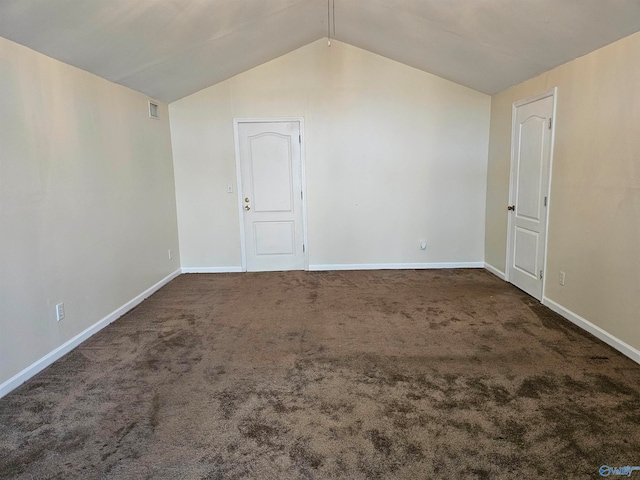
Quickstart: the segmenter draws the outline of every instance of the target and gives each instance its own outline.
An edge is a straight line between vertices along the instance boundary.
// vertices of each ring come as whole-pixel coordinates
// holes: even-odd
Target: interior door
[[[301,130],[299,121],[238,122],[238,145],[241,180],[240,192],[243,221],[246,263],[247,271],[304,270],[305,261],[302,207],[303,206],[301,148]]]
[[[511,215],[509,237],[509,256],[507,260],[508,280],[516,286],[537,299],[542,300],[544,269],[551,148],[553,104],[553,95],[515,107],[514,129],[512,137],[513,147],[509,215]]]

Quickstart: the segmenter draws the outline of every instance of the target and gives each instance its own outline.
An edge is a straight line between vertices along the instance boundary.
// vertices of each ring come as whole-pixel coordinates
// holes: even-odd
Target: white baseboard
[[[506,280],[506,276],[505,272],[502,271],[491,265],[487,263],[484,263],[484,268],[499,278],[503,280]]]
[[[331,264],[309,265],[308,271],[352,270],[378,270],[401,269],[442,269],[465,268],[484,268],[485,264],[482,262],[454,262],[452,263],[441,262],[437,263],[403,263],[393,264],[389,263],[381,264]],[[242,267],[238,266],[227,266],[223,267],[182,267],[181,272],[184,273],[238,273],[242,272]]]
[[[242,272],[242,266],[225,266],[223,267],[182,267],[182,273],[237,273]]]
[[[181,270],[177,270],[166,277],[88,328],[69,340],[9,379],[0,385],[0,399],[4,396],[34,376],[72,350],[93,335],[135,307],[162,287],[181,274]]]
[[[547,306],[552,310],[609,345],[634,361],[640,364],[640,351],[614,336],[575,313],[544,296],[542,303]]]
[[[309,265],[309,271],[353,270],[364,270],[417,269],[444,269],[467,268],[484,268],[484,262],[439,262],[437,263],[395,263],[373,264],[331,264]]]

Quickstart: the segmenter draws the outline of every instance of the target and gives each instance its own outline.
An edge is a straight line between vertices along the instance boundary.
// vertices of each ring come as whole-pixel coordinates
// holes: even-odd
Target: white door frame
[[[551,208],[551,194],[550,196],[553,167],[553,163],[556,123],[557,91],[557,87],[543,93],[530,97],[516,101],[512,105],[511,148],[509,190],[509,195],[508,204],[513,206],[516,202],[514,188],[515,176],[514,178],[516,150],[514,142],[514,134],[516,126],[516,112],[518,107],[549,97],[553,97],[552,121],[549,163],[549,180],[547,190],[544,194],[547,198],[547,205],[545,225],[543,270],[542,289],[540,303],[545,296],[546,281],[548,276],[547,272],[548,243],[549,220]],[[510,283],[510,275],[512,252],[512,228],[513,224],[512,215],[508,215],[506,257],[505,280]]]
[[[242,272],[247,272],[247,263],[245,239],[243,202],[242,189],[242,179],[240,161],[239,134],[239,125],[243,123],[269,123],[296,122],[299,124],[301,137],[300,146],[300,152],[302,200],[302,221],[304,249],[304,270],[309,271],[309,246],[307,232],[307,193],[306,189],[305,146],[304,117],[270,117],[266,118],[258,117],[252,117],[248,118],[233,118],[236,167],[236,185],[238,205],[239,223],[241,251]]]

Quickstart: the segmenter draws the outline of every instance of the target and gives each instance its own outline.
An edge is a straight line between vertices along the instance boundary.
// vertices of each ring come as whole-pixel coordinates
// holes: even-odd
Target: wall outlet
[[[561,271],[559,277],[559,282],[561,286],[565,286],[565,283],[566,275],[564,271]]]
[[[424,240],[421,240],[420,243],[420,249],[422,250],[426,250],[427,244],[428,243]]]
[[[170,248],[168,251],[168,257],[170,261],[173,258],[172,251]]]
[[[227,189],[227,193],[233,193],[233,186],[232,184],[228,184]]]
[[[65,317],[64,303],[60,303],[55,306],[56,312],[56,318],[58,322],[64,319]]]

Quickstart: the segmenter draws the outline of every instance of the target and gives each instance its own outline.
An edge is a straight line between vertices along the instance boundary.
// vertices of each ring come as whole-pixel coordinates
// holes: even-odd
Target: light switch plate
[[[60,303],[56,305],[56,317],[57,321],[60,321],[64,319],[65,317],[64,303]]]

